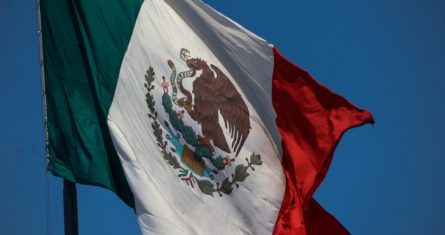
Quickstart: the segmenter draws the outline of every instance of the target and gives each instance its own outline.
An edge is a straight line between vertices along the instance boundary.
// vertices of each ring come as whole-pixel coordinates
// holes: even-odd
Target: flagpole
[[[44,168],[45,190],[45,196],[46,200],[45,202],[46,206],[47,234],[50,235],[52,234],[51,219],[51,210],[50,191],[48,171],[48,158],[49,154],[48,147],[48,142],[47,119],[46,95],[45,82],[44,70],[43,57],[43,50],[41,29],[41,17],[40,4],[40,0],[36,0],[37,25],[37,33],[39,45],[39,63],[40,73],[41,87],[42,107],[43,121],[44,143]]]
[[[75,183],[68,181],[64,179],[63,199],[64,203],[64,217],[65,231],[65,235],[78,235],[78,221],[77,198],[77,192]]]

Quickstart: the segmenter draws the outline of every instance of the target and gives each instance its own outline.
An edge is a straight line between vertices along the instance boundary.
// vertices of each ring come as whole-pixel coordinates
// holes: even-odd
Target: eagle
[[[233,84],[223,72],[216,66],[212,64],[209,66],[206,61],[199,58],[189,58],[188,55],[183,59],[192,72],[190,77],[194,78],[198,71],[201,72],[199,76],[195,78],[192,85],[194,98],[190,92],[183,87],[181,79],[179,82],[179,89],[186,97],[178,100],[178,105],[182,107],[187,111],[191,118],[200,124],[203,135],[213,141],[213,145],[228,153],[232,153],[219,122],[219,113],[224,121],[226,130],[228,128],[232,141],[231,146],[237,157],[247,138],[251,129],[249,111],[247,106],[242,97]]]

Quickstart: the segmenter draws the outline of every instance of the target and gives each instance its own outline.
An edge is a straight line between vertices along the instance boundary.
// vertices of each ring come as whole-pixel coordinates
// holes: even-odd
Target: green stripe
[[[126,51],[139,10],[144,0],[41,0],[42,35],[46,92],[49,144],[49,170],[55,175],[77,183],[96,185],[107,188],[115,192],[130,206],[134,206],[133,196],[123,173],[122,167],[112,143],[106,121],[109,109],[111,105],[123,57]]]

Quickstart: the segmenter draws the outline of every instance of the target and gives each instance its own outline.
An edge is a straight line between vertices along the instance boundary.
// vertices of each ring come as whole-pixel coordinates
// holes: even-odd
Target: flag
[[[42,0],[40,5],[46,103],[48,167],[53,174],[74,182],[105,187],[115,192],[122,200],[135,209],[142,234],[348,234],[347,230],[311,197],[327,173],[336,145],[344,132],[350,128],[373,122],[371,114],[354,106],[345,99],[319,84],[306,72],[286,59],[274,46],[200,1],[166,0],[116,0],[110,1],[88,0]]]

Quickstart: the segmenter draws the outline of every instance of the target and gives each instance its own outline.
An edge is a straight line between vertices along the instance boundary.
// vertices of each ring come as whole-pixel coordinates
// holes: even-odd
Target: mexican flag
[[[286,59],[273,45],[249,31],[199,0],[41,0],[40,5],[44,70],[48,160],[48,168],[55,175],[76,183],[96,185],[112,190],[126,203],[135,209],[142,234],[348,234],[347,230],[311,197],[327,173],[336,146],[344,132],[350,128],[373,122],[371,114],[354,106],[345,99],[319,84],[306,72]]]

